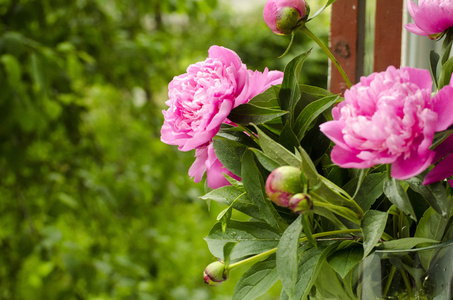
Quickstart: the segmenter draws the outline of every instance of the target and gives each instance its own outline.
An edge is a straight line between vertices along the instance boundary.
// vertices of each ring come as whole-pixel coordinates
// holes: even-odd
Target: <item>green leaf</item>
[[[415,237],[426,238],[441,241],[445,231],[447,224],[446,219],[444,218],[431,207],[429,207],[425,212],[417,225],[417,227],[414,235]]]
[[[277,98],[279,85],[274,85],[269,88],[265,91],[253,97],[248,103],[251,104],[261,107],[273,108],[278,109],[280,108],[279,103]]]
[[[20,64],[16,57],[10,54],[5,54],[0,57],[0,61],[4,66],[6,72],[8,84],[12,87],[17,91],[22,89],[22,69]]]
[[[442,66],[440,72],[438,87],[438,89],[440,89],[445,86],[448,85],[449,85],[450,80],[453,70],[453,57],[450,57]]]
[[[222,139],[214,139],[214,147],[216,155],[220,162],[230,171],[234,174],[240,177],[241,175],[241,160],[243,155],[247,148],[243,145],[239,143],[230,140]]]
[[[254,148],[250,148],[250,150],[254,153],[258,160],[265,169],[270,172],[282,165],[273,159],[259,150]]]
[[[328,261],[329,265],[344,279],[348,273],[356,266],[360,263],[363,258],[363,249],[358,247],[352,247],[345,249],[336,251],[329,256]]]
[[[252,217],[259,220],[264,220],[263,215],[260,210],[258,206],[256,206],[252,199],[250,199],[246,193],[232,186],[225,186],[214,190],[213,190],[200,198],[206,200],[212,200],[226,205],[231,206],[235,209]]]
[[[297,167],[300,167],[300,161],[294,154],[278,143],[273,140],[261,130],[257,126],[256,128],[258,133],[259,141],[261,147],[264,153],[282,165],[289,165]]]
[[[312,287],[315,283],[317,278],[320,273],[324,272],[323,265],[327,258],[333,250],[337,247],[337,242],[324,248],[319,247],[317,248],[313,248],[302,253],[299,258],[298,271],[298,280],[296,284],[295,296],[294,299],[306,299]]]
[[[387,174],[384,172],[380,173],[375,173],[365,176],[362,183],[354,198],[354,199],[360,206],[364,211],[369,210],[374,203],[383,193],[383,189],[384,183],[387,178]],[[357,185],[358,178],[354,178],[343,187],[346,192],[353,193]]]
[[[394,178],[390,178],[392,179],[387,179],[384,183],[384,192],[388,199],[399,209],[405,214],[416,221],[416,216],[409,198],[406,192],[403,188],[398,180]]]
[[[265,260],[254,264],[251,268],[247,270],[239,280],[236,285],[233,294],[233,300],[245,300],[243,299],[251,300],[255,299],[264,294],[278,281],[278,275],[276,267],[276,260],[275,255],[273,255]]]
[[[297,255],[299,244],[299,239],[303,229],[302,222],[302,215],[298,215],[300,216],[292,223],[288,227],[283,234],[278,245],[277,251],[276,253],[277,269],[279,277],[286,292],[290,299],[293,299],[297,280]]]
[[[223,250],[223,254],[225,267],[227,270],[230,264],[230,257],[232,252],[234,248],[237,244],[237,242],[229,242],[225,244]]]
[[[291,126],[289,122],[287,122],[281,132],[279,138],[279,144],[280,144],[290,151],[294,151],[294,149],[298,148],[300,144],[300,143]]]
[[[415,176],[410,179],[406,180],[412,190],[422,195],[425,200],[440,214],[445,218],[447,218],[450,212],[452,207],[452,203],[448,200],[444,185],[440,182],[428,185],[423,185],[423,180],[419,176]]]
[[[383,242],[380,246],[379,249],[390,250],[405,250],[410,249],[418,245],[427,243],[431,244],[435,244],[439,243],[439,241],[427,238],[416,237],[412,237],[410,238],[404,238],[388,241]]]
[[[352,300],[356,300],[350,296],[343,285],[342,281],[332,267],[324,260],[321,265],[322,271],[318,275],[315,282],[316,290],[316,297],[319,299],[331,299]]]
[[[208,245],[209,250],[214,256],[224,260],[224,245],[230,242],[238,242],[230,254],[231,261],[243,258],[250,255],[255,255],[277,247],[280,236],[279,232],[265,223],[259,222],[242,222],[231,220],[230,223],[225,232],[222,231],[222,227],[220,223],[215,224],[208,235],[205,239]]]
[[[431,50],[429,54],[429,60],[431,71],[431,72],[436,88],[438,88],[438,79],[440,68],[440,55],[433,50]]]
[[[259,125],[280,117],[289,113],[283,110],[263,107],[248,103],[240,105],[232,110],[228,116],[228,119],[235,123],[244,125],[255,124]]]
[[[313,15],[311,18],[309,18],[307,22],[311,20],[317,16],[321,13],[329,6],[335,2],[337,0],[328,0],[330,1],[326,1],[328,2],[314,14]]]
[[[294,131],[296,134],[299,141],[301,141],[309,127],[316,118],[326,110],[330,108],[334,103],[338,101],[339,97],[337,94],[332,96],[328,96],[315,101],[306,106],[296,119],[294,126]]]
[[[294,110],[295,104],[299,101],[301,94],[299,87],[299,79],[302,66],[305,60],[310,53],[310,50],[296,57],[287,64],[284,71],[284,76],[279,95],[278,100],[279,98],[280,107],[282,110],[291,112],[290,117],[286,116],[283,118],[285,123],[289,120],[293,119]]]
[[[257,207],[259,207],[265,221],[273,227],[283,232],[286,228],[287,224],[280,216],[274,207],[271,201],[266,198],[265,194],[264,181],[258,167],[255,162],[253,151],[247,150],[242,159],[242,168],[241,177],[247,194]]]
[[[375,247],[382,236],[386,225],[388,214],[387,212],[383,212],[375,210],[368,210],[364,215],[361,221],[361,225],[363,234],[363,246],[364,250],[363,257],[366,257],[373,249]]]
[[[219,214],[217,218],[217,221],[221,221],[220,222],[222,225],[222,230],[224,233],[230,221],[232,214],[232,206],[229,206],[220,213]]]

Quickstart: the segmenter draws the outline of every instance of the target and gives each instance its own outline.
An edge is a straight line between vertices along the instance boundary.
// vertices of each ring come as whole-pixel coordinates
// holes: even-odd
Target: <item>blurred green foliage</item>
[[[234,285],[229,283],[214,289],[202,284],[202,268],[213,260],[202,238],[214,223],[218,207],[208,211],[206,203],[196,198],[204,193],[204,185],[192,183],[186,172],[193,161],[193,153],[183,153],[159,141],[167,83],[192,63],[205,59],[209,46],[213,44],[223,45],[236,51],[250,68],[262,70],[266,67],[283,70],[286,59],[276,59],[285,49],[288,39],[273,35],[261,19],[261,8],[249,15],[235,13],[234,7],[219,1],[170,0],[0,0],[0,299],[228,299]],[[325,86],[327,68],[326,60],[315,50],[312,61],[306,67],[302,78],[307,83]],[[303,36],[294,50],[311,47]],[[323,26],[314,31],[321,32],[327,27]]]

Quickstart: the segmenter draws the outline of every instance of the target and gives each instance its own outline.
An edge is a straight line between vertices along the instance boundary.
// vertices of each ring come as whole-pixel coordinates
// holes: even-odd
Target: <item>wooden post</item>
[[[392,65],[399,69],[401,62],[401,50],[402,30],[403,8],[403,0],[376,0],[376,11],[374,53],[374,64],[373,68],[374,72],[385,71],[388,66]]]
[[[353,84],[357,82],[363,73],[364,49],[365,21],[365,0],[344,0],[340,1],[336,1],[332,6],[331,20],[330,45],[330,49],[333,54],[346,73]],[[343,93],[347,87],[339,72],[335,68],[331,63],[330,69],[331,71],[329,82],[329,90],[333,93]],[[383,0],[377,0],[378,2]]]

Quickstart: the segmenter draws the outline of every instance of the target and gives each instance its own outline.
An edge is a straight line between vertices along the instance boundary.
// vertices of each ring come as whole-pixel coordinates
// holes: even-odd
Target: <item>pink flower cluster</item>
[[[333,120],[325,123],[320,126],[321,131],[335,143],[331,156],[332,161],[339,166],[347,168],[366,168],[379,164],[392,164],[391,176],[401,180],[408,179],[424,171],[437,159],[436,152],[430,149],[433,141],[434,133],[446,130],[453,122],[453,100],[453,85],[445,87],[433,97],[431,95],[432,83],[429,71],[406,67],[398,69],[391,66],[384,72],[374,73],[367,77],[362,77],[360,82],[344,93],[345,100],[332,110]],[[441,174],[444,169],[441,164]]]
[[[435,39],[442,35],[442,33],[453,26],[453,0],[418,0],[418,7],[412,0],[407,0],[407,7],[410,14],[414,21],[414,23],[404,25],[406,29],[415,34],[423,36],[429,36],[430,38]]]
[[[252,98],[273,85],[282,83],[283,73],[279,71],[268,71],[267,69],[263,72],[249,70],[234,51],[218,46],[212,46],[209,50],[209,55],[206,60],[189,66],[186,73],[175,77],[169,84],[169,100],[165,103],[169,108],[164,113],[164,123],[161,130],[161,140],[165,143],[179,146],[178,150],[185,151],[196,149],[196,159],[189,171],[189,175],[199,182],[206,171],[207,175],[207,185],[213,189],[228,184],[222,173],[238,178],[225,168],[217,158],[213,148],[212,139],[218,132],[222,123],[230,123],[227,117],[233,108],[248,102]]]

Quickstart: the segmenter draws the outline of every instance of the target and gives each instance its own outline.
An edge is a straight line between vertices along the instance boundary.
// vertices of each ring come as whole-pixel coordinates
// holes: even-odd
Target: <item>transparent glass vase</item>
[[[449,241],[438,245],[421,248],[406,250],[377,250],[365,259],[360,265],[358,269],[359,273],[356,290],[357,298],[365,300],[372,299],[410,299],[449,300],[453,299],[453,241]]]
[[[406,250],[377,250],[372,253],[343,278],[332,271],[328,264],[322,267],[319,275],[325,280],[317,281],[311,291],[308,299],[313,300],[379,300],[383,299],[408,300],[453,300],[453,240],[438,245]]]

